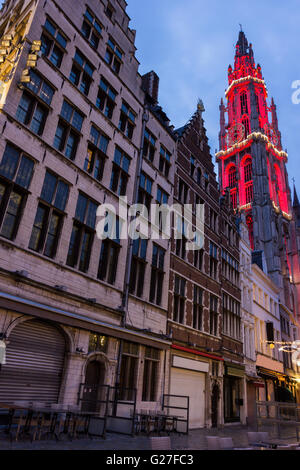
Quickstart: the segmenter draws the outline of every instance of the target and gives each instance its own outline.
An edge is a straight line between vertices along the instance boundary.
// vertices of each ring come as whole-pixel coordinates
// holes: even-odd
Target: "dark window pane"
[[[67,42],[65,38],[58,32],[56,38],[56,39],[60,45],[64,48],[66,48]]]
[[[46,109],[39,105],[37,105],[31,122],[30,129],[35,133],[39,135],[42,135],[46,118],[47,114],[47,113]]]
[[[85,272],[88,270],[89,261],[90,257],[90,251],[92,243],[92,234],[89,232],[85,232],[83,237],[81,251],[79,267],[79,270]]]
[[[83,223],[84,223],[88,200],[84,195],[80,194],[79,193],[78,199],[75,216],[75,218]]]
[[[54,204],[55,207],[63,211],[65,210],[66,203],[68,198],[69,190],[69,186],[65,183],[63,181],[59,181],[57,189],[57,191]]]
[[[91,29],[90,25],[85,21],[84,21],[82,25],[81,31],[86,38],[88,39],[90,35]]]
[[[51,173],[47,171],[46,173],[44,182],[41,194],[41,198],[45,201],[51,204],[53,199],[56,186],[57,182],[57,177]]]
[[[45,27],[48,31],[49,32],[54,36],[55,36],[56,30],[55,26],[47,19],[45,23]]]
[[[19,194],[13,191],[10,196],[6,212],[1,231],[1,235],[9,239],[12,239],[15,233],[16,227],[18,220],[18,215],[19,211],[22,201],[22,196]]]
[[[11,145],[7,144],[6,147],[1,163],[0,168],[0,174],[11,180],[12,180],[15,174],[20,154],[19,150],[15,149],[17,148],[11,146]]]
[[[35,251],[39,251],[41,249],[42,241],[42,237],[43,229],[46,225],[47,220],[48,216],[48,211],[46,207],[42,205],[39,205],[37,211],[35,219],[31,236],[29,244],[29,248]]]
[[[30,159],[24,156],[23,155],[21,162],[16,179],[16,183],[21,186],[27,189],[29,189],[28,188],[30,184],[33,172],[34,162]]]
[[[51,104],[54,93],[54,89],[49,85],[47,83],[43,82],[42,87],[40,93],[40,98],[44,101],[49,105]]]
[[[79,69],[73,65],[72,69],[71,70],[70,76],[69,78],[71,82],[77,86],[79,84],[80,76],[81,72],[80,69]]]
[[[63,56],[63,52],[56,46],[54,46],[52,52],[51,57],[50,55],[50,60],[56,67],[60,67],[62,60]]]
[[[86,225],[87,225],[92,228],[95,228],[96,218],[96,212],[98,207],[95,203],[91,202],[89,202],[88,212],[87,214]]]
[[[83,116],[79,113],[76,111],[74,111],[73,120],[72,119],[72,124],[77,130],[81,131],[83,120]]]
[[[78,256],[78,252],[80,240],[80,228],[75,225],[74,224],[71,236],[68,254],[67,259],[67,265],[74,267],[76,264]]]
[[[59,123],[57,127],[57,128],[53,144],[55,148],[61,151],[64,147],[65,138],[66,128],[62,123]]]
[[[25,86],[30,89],[37,95],[40,88],[42,80],[36,73],[31,70],[30,71],[30,77],[31,81]]]
[[[64,101],[62,106],[61,115],[66,121],[71,122],[72,112],[73,114],[73,108],[68,102]]]
[[[41,43],[42,41],[41,49],[43,55],[48,56],[50,52],[51,48],[52,42],[47,36],[43,35],[41,37]]]
[[[60,220],[60,216],[57,214],[53,213],[50,221],[47,238],[46,240],[44,254],[49,257],[54,257],[57,243],[57,239],[59,230]]]
[[[19,104],[16,115],[16,118],[21,122],[27,125],[30,120],[30,118],[33,106],[33,99],[30,97],[25,93],[23,93],[22,97]]]

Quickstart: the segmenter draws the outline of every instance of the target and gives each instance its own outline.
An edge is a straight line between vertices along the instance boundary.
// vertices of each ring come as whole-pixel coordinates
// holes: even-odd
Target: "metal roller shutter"
[[[58,401],[61,382],[64,365],[65,351],[66,348],[64,336],[56,327],[48,323],[37,320],[31,320],[20,324],[13,329],[8,339],[9,343],[7,347],[6,364],[2,366],[0,373],[0,402],[9,402],[17,400],[23,400],[47,402],[54,403]]]
[[[190,396],[189,423],[189,428],[192,429],[204,427],[205,423],[205,374],[203,373],[181,369],[173,368],[171,370],[171,382],[170,393],[176,395]],[[172,410],[173,413],[176,410]]]

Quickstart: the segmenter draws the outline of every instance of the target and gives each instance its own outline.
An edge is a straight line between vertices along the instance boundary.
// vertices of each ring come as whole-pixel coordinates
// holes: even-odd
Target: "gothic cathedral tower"
[[[268,93],[260,65],[255,63],[252,45],[248,43],[244,32],[240,31],[236,49],[234,68],[228,67],[228,87],[225,93],[227,101],[226,106],[221,99],[220,112],[220,128],[219,141],[220,149],[216,156],[219,167],[219,178],[222,194],[229,190],[233,207],[237,211],[245,213],[251,246],[254,251],[262,254],[263,262],[266,262],[267,271],[272,280],[280,289],[280,303],[295,315],[295,300],[293,292],[293,281],[289,256],[291,249],[291,232],[292,206],[286,166],[288,154],[283,150],[277,117],[276,106],[272,97],[270,106],[267,101]]]

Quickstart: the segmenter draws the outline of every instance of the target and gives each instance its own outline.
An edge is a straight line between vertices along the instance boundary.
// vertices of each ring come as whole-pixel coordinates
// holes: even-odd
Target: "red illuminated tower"
[[[244,32],[240,31],[235,54],[234,68],[228,67],[228,87],[225,93],[226,105],[221,99],[220,112],[220,132],[219,136],[220,150],[216,155],[219,167],[219,179],[222,193],[230,192],[233,208],[237,211],[245,213],[249,231],[249,236],[252,248],[256,252],[264,255],[269,275],[280,289],[281,303],[291,311],[293,310],[293,287],[291,265],[288,254],[290,253],[292,208],[290,191],[286,167],[287,154],[282,148],[281,136],[278,126],[276,107],[273,98],[268,105],[268,93],[260,65],[255,63],[252,45],[248,43]]]

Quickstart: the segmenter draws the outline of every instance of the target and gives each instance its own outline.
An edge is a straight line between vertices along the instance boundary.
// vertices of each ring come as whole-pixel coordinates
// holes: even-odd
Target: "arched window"
[[[276,179],[278,190],[278,200],[281,210],[285,212],[288,212],[287,196],[284,190],[283,180],[281,171],[278,165],[276,164],[275,163],[274,167]]]
[[[234,188],[236,186],[237,182],[236,172],[236,168],[235,166],[231,166],[228,172],[228,185],[230,188]]]
[[[248,105],[247,94],[244,90],[244,92],[242,92],[240,96],[241,110],[241,115],[248,114]]]
[[[251,159],[247,159],[245,162],[244,167],[244,182],[246,183],[252,180],[252,161]]]
[[[250,133],[250,124],[249,120],[247,116],[244,116],[242,120],[242,123],[245,129],[245,137],[247,137]]]

